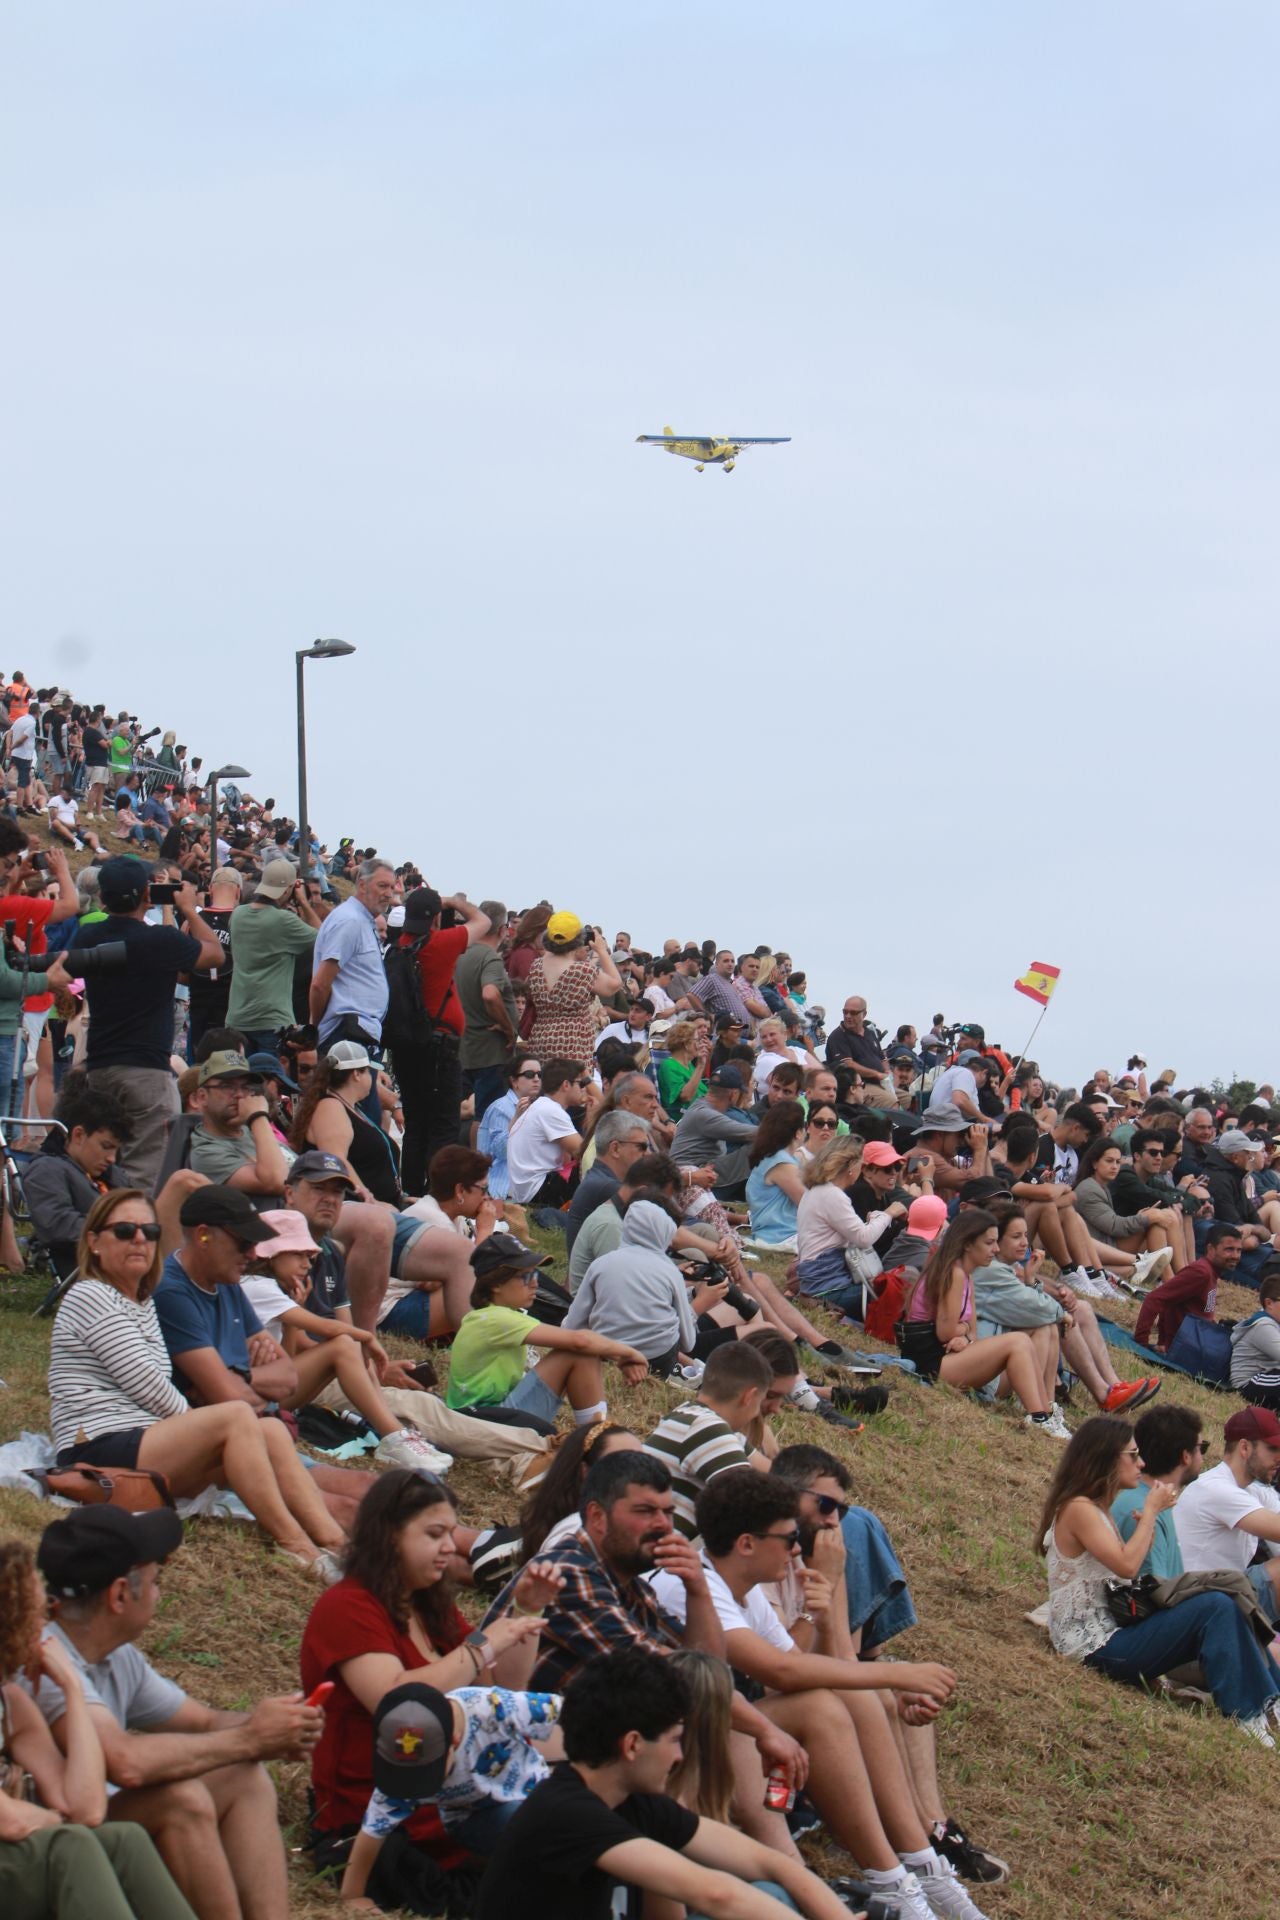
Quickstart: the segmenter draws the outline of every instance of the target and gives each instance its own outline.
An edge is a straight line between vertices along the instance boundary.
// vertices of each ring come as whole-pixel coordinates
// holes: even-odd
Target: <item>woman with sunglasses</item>
[[[488,1178],[488,1192],[496,1200],[509,1198],[510,1190],[507,1150],[510,1127],[517,1114],[523,1112],[541,1092],[541,1063],[536,1057],[518,1054],[508,1067],[509,1081],[507,1091],[487,1107],[478,1125],[476,1136],[476,1151],[488,1156],[491,1162]]]
[[[1131,1535],[1123,1541],[1111,1512],[1118,1495],[1139,1486],[1142,1463],[1133,1428],[1124,1420],[1098,1415],[1082,1424],[1062,1454],[1041,1515],[1039,1551],[1046,1557],[1049,1586],[1049,1633],[1055,1651],[1121,1681],[1150,1682],[1184,1664],[1198,1661],[1219,1710],[1265,1747],[1275,1747],[1267,1716],[1280,1698],[1280,1670],[1260,1647],[1236,1602],[1225,1592],[1204,1592],[1120,1628],[1106,1604],[1109,1583],[1135,1580],[1151,1550],[1159,1516],[1175,1505],[1180,1492],[1167,1482],[1153,1478]]]
[[[842,1123],[833,1104],[810,1100],[806,1126],[797,1155],[803,1165],[808,1164],[827,1145],[836,1138]]]
[[[49,1375],[52,1432],[59,1469],[78,1464],[151,1470],[164,1475],[175,1498],[191,1498],[213,1486],[230,1486],[285,1554],[323,1576],[334,1571],[328,1549],[342,1542],[341,1533],[311,1489],[287,1429],[277,1419],[258,1420],[248,1403],[220,1403],[192,1409],[173,1383],[170,1360],[151,1296],[161,1273],[160,1229],[150,1197],[127,1187],[102,1196],[88,1213],[77,1248],[78,1277],[64,1298],[54,1324]]]

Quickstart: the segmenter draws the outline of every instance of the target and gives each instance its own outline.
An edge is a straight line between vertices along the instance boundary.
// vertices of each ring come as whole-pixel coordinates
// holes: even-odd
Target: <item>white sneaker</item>
[[[890,1884],[873,1883],[875,1896],[882,1904],[884,1912],[895,1920],[932,1920],[934,1910],[925,1899],[920,1882],[912,1872],[904,1870],[901,1880]]]
[[[949,1920],[987,1920],[972,1900],[963,1884],[948,1861],[939,1856],[936,1870],[914,1869],[913,1875],[930,1913],[939,1916],[947,1916]]]
[[[815,1411],[819,1405],[818,1395],[803,1374],[798,1380],[796,1385],[787,1396],[788,1403],[803,1411]]]
[[[375,1458],[383,1463],[418,1473],[438,1476],[448,1472],[453,1464],[453,1457],[435,1448],[416,1430],[406,1428],[386,1436],[380,1441],[375,1451]]]
[[[1064,1274],[1063,1278],[1072,1290],[1084,1297],[1090,1298],[1101,1297],[1097,1283],[1084,1267],[1078,1266]]]
[[[1239,1719],[1235,1722],[1241,1730],[1265,1748],[1276,1748],[1276,1741],[1268,1729],[1266,1713],[1247,1719]]]
[[[1140,1256],[1133,1276],[1134,1284],[1145,1285],[1149,1280],[1155,1283],[1171,1263],[1173,1256],[1171,1247],[1164,1247],[1159,1249],[1149,1251]]]
[[[1068,1440],[1072,1437],[1056,1407],[1053,1412],[1057,1417],[1056,1425],[1053,1416],[1043,1420],[1037,1420],[1031,1413],[1025,1416],[1023,1424],[1027,1429],[1058,1440]]]

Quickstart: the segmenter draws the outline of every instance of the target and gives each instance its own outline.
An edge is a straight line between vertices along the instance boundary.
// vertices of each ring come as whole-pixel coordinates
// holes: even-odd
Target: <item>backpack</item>
[[[895,1323],[903,1318],[909,1294],[919,1277],[910,1267],[901,1266],[889,1270],[870,1284],[878,1289],[866,1307],[865,1330],[868,1335],[891,1345],[896,1345]]]
[[[1213,1322],[1189,1315],[1182,1322],[1167,1350],[1166,1358],[1207,1384],[1223,1387],[1230,1385],[1231,1339],[1230,1330]]]
[[[428,1013],[423,1002],[419,955],[431,936],[427,933],[407,946],[388,945],[383,962],[388,991],[388,1002],[382,1025],[382,1043],[390,1051],[429,1045],[440,1031],[439,1020],[452,988],[452,976],[434,1016]]]

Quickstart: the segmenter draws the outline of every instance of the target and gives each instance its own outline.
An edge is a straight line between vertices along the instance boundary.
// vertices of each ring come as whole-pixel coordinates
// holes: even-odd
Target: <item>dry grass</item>
[[[891,1406],[859,1436],[847,1436],[796,1413],[781,1417],[780,1438],[810,1438],[842,1454],[853,1471],[856,1497],[884,1517],[909,1576],[922,1625],[893,1645],[896,1653],[947,1661],[961,1674],[960,1700],[940,1724],[941,1773],[946,1804],[1015,1869],[1010,1884],[982,1896],[992,1920],[1071,1920],[1074,1915],[1122,1915],[1127,1920],[1262,1920],[1274,1912],[1280,1875],[1280,1829],[1261,1781],[1280,1778],[1280,1758],[1261,1751],[1223,1722],[1108,1683],[1059,1659],[1023,1615],[1045,1597],[1043,1564],[1034,1551],[1035,1524],[1056,1445],[1024,1430],[1013,1413],[889,1375]],[[208,1522],[191,1528],[185,1549],[166,1572],[164,1600],[146,1645],[159,1666],[200,1696],[229,1709],[296,1684],[296,1647],[314,1588],[241,1527]],[[0,1437],[48,1425],[44,1381],[49,1324],[28,1318],[41,1284],[0,1280],[0,1354],[8,1391],[0,1400]],[[512,1518],[512,1496],[487,1470],[470,1465],[455,1475],[466,1519]],[[1166,1376],[1165,1394],[1198,1408],[1219,1454],[1222,1422],[1238,1401]],[[653,1382],[631,1393],[613,1380],[610,1405],[643,1431],[674,1397]],[[0,1529],[34,1538],[48,1517],[40,1503],[0,1491]],[[298,1768],[280,1768],[279,1782],[290,1847],[297,1848],[306,1785]],[[309,1919],[334,1911],[332,1896],[309,1881],[297,1855],[294,1912]],[[1226,1288],[1221,1311],[1249,1311],[1250,1294]]]

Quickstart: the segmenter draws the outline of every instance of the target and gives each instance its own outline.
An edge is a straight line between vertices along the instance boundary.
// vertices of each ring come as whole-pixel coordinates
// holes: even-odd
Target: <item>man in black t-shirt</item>
[[[181,1110],[176,1082],[170,1066],[174,1028],[173,1004],[178,975],[219,965],[223,953],[215,933],[198,915],[196,890],[188,884],[176,889],[172,910],[186,927],[146,925],[145,915],[151,905],[148,866],[133,856],[112,856],[99,869],[99,896],[108,918],[83,926],[75,943],[83,949],[120,941],[129,949],[125,968],[85,976],[90,1021],[86,1063],[91,1087],[114,1095],[122,1104],[133,1132],[118,1161],[132,1184],[152,1191],[161,1167],[169,1122]],[[45,978],[50,990],[69,985],[70,976],[61,957]]]
[[[613,1888],[619,1882],[660,1895],[692,1912],[714,1913],[726,1920],[776,1920],[794,1910],[815,1920],[848,1920],[849,1909],[835,1893],[800,1863],[719,1822],[695,1815],[664,1792],[672,1768],[679,1762],[687,1695],[681,1678],[663,1657],[637,1649],[604,1656],[585,1667],[566,1688],[560,1722],[567,1758],[527,1799],[508,1824],[492,1856],[480,1890],[476,1920],[609,1920]]]

